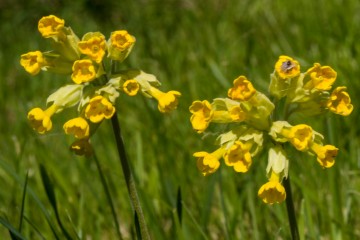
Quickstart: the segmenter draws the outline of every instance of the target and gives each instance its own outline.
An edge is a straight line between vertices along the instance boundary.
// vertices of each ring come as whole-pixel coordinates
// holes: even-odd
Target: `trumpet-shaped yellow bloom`
[[[229,111],[230,116],[233,122],[241,122],[245,120],[246,118],[246,113],[242,110],[240,106],[233,106]]]
[[[240,76],[234,80],[233,83],[234,86],[228,90],[228,95],[231,99],[245,101],[249,100],[256,92],[256,91],[251,82],[244,76]]]
[[[90,143],[88,138],[85,138],[77,140],[70,146],[70,150],[74,152],[76,155],[90,157],[93,153],[93,148],[91,144]]]
[[[279,175],[272,171],[269,181],[263,185],[261,187],[258,192],[258,196],[262,199],[264,203],[270,204],[279,203],[283,202],[286,198],[286,194],[285,189],[281,184]]]
[[[53,15],[48,15],[50,16],[43,17],[39,20],[38,25],[38,29],[42,36],[46,38],[54,36],[58,36],[60,34],[61,30],[64,26],[65,22],[64,20],[57,17]]]
[[[300,124],[295,126],[294,126],[289,129],[284,128],[281,130],[281,134],[288,139],[295,148],[300,151],[306,151],[308,148],[313,139],[313,131],[311,127],[305,124]]]
[[[30,52],[21,55],[20,63],[22,67],[24,67],[25,70],[32,75],[35,75],[39,73],[42,67],[45,63],[45,60],[43,56],[42,52],[38,51],[32,51],[34,52]]]
[[[79,49],[81,53],[86,55],[91,59],[96,62],[99,63],[102,61],[104,54],[105,56],[106,44],[105,38],[102,34],[98,34],[93,36],[86,40],[80,41],[78,44]]]
[[[282,55],[283,56],[280,56],[278,61],[276,62],[275,66],[275,70],[279,77],[283,79],[292,78],[298,76],[300,73],[300,67],[299,62],[290,57]]]
[[[77,84],[79,84],[92,81],[93,80],[96,78],[96,73],[95,68],[91,60],[86,59],[84,60],[79,60],[75,61],[72,68],[73,72],[71,76],[72,80]]]
[[[139,84],[136,80],[132,79],[125,81],[122,87],[122,89],[127,95],[131,96],[135,96],[138,92],[140,90],[140,86]]]
[[[135,43],[136,39],[125,30],[119,30],[111,33],[111,36],[109,40],[108,46],[108,57],[114,60],[122,61],[126,58]]]
[[[29,111],[28,116],[27,116],[29,121],[32,128],[38,132],[38,133],[43,134],[46,132],[51,130],[52,126],[51,116],[57,111],[58,107],[59,106],[53,105],[52,104],[49,108],[44,111],[43,110],[39,108],[35,108]]]
[[[106,119],[110,119],[113,115],[115,112],[115,108],[107,99],[102,96],[96,96],[91,99],[85,109],[85,117],[88,118],[91,122],[96,123],[101,122],[104,118]]]
[[[71,134],[75,135],[76,138],[81,139],[89,136],[90,129],[89,126],[88,122],[83,118],[81,117],[77,117],[66,122],[63,126],[64,130],[66,134]]]
[[[311,145],[311,149],[317,156],[317,160],[320,165],[324,168],[329,168],[333,166],[335,162],[335,157],[337,156],[338,152],[339,149],[332,145],[326,145],[324,146],[314,143]]]
[[[158,110],[163,113],[167,113],[177,108],[178,102],[178,97],[182,96],[181,95],[181,93],[177,91],[170,91],[166,93],[165,93],[154,87],[150,87],[148,93],[158,101]]]
[[[211,153],[203,152],[197,152],[192,155],[197,158],[197,166],[200,172],[205,176],[213,173],[219,168],[220,164],[220,159],[223,155],[226,150],[224,148],[220,148],[215,151]]]
[[[327,90],[331,89],[332,85],[335,81],[337,76],[337,74],[331,67],[327,66],[322,66],[318,63],[314,63],[313,67],[307,70],[306,74],[310,76],[311,79],[304,85],[305,90],[306,89],[310,89],[315,88],[319,90]]]
[[[327,103],[327,108],[328,106],[329,110],[335,113],[340,115],[347,116],[353,111],[353,105],[351,104],[351,100],[349,95],[346,91],[347,88],[343,86],[344,87],[337,87],[337,88],[333,90]]]
[[[189,110],[192,114],[192,115],[190,119],[193,129],[200,133],[206,130],[206,129],[210,123],[214,113],[210,104],[207,100],[203,100],[205,101],[194,101],[190,107],[189,106]]]
[[[248,171],[252,163],[251,155],[249,151],[251,147],[251,144],[247,144],[240,141],[235,141],[235,142],[227,151],[224,155],[224,159],[227,166],[232,166],[236,172],[239,172],[244,173]]]

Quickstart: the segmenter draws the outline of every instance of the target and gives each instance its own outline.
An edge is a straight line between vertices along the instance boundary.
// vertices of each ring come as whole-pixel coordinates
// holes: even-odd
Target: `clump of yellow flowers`
[[[305,72],[300,72],[299,62],[288,56],[280,56],[275,65],[275,69],[271,76],[269,91],[272,101],[267,96],[256,90],[251,82],[244,76],[240,76],[233,81],[233,87],[229,89],[227,98],[216,98],[211,103],[206,100],[193,102],[189,109],[192,114],[190,119],[193,129],[202,134],[208,127],[210,123],[224,123],[229,125],[230,130],[217,136],[217,144],[219,148],[212,152],[197,152],[193,154],[197,159],[197,167],[204,176],[214,173],[220,166],[222,158],[226,166],[232,167],[237,173],[246,173],[253,163],[253,159],[264,147],[268,152],[268,164],[266,170],[268,182],[261,186],[257,195],[266,203],[272,204],[284,201],[286,197],[285,189],[281,181],[288,176],[289,161],[286,150],[288,145],[300,151],[315,157],[322,168],[329,168],[333,166],[339,149],[332,145],[325,145],[323,136],[308,125],[304,124],[292,125],[288,120],[292,114],[299,113],[309,117],[325,113],[329,111],[339,115],[348,116],[353,110],[350,97],[344,86],[337,87],[331,90],[338,74],[329,66],[321,66],[318,62]],[[280,117],[276,116],[275,108],[284,108],[284,116]]]
[[[77,106],[78,115],[66,122],[63,127],[66,134],[72,134],[77,139],[70,147],[76,154],[89,156],[93,153],[89,140],[103,120],[111,118],[116,111],[115,102],[121,92],[133,97],[140,91],[145,97],[154,98],[158,101],[158,108],[160,112],[165,113],[170,112],[178,106],[178,98],[181,94],[176,91],[163,92],[158,89],[160,83],[155,76],[136,69],[122,70],[117,72],[113,71],[106,71],[106,66],[111,64],[111,68],[124,61],[133,48],[136,39],[125,30],[119,30],[112,32],[108,41],[101,32],[88,32],[80,40],[70,27],[65,26],[65,21],[53,15],[49,15],[41,18],[38,23],[38,29],[42,36],[52,42],[53,50],[45,52],[34,51],[21,55],[20,63],[29,74],[35,75],[42,71],[47,71],[70,76],[71,81],[50,95],[47,99],[47,108],[44,110],[38,107],[31,109],[28,114],[28,119],[32,128],[42,135],[52,129],[52,116],[69,107]]]

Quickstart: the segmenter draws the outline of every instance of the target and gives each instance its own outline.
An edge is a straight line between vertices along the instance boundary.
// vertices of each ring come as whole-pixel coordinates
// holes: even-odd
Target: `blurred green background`
[[[62,239],[53,211],[46,197],[39,173],[39,162],[44,165],[54,185],[60,214],[65,227],[75,239],[75,232],[83,239],[114,239],[117,235],[95,163],[73,155],[67,149],[73,138],[63,135],[62,124],[68,119],[74,117],[75,112],[67,111],[53,117],[54,128],[49,134],[39,135],[29,127],[26,117],[28,111],[36,106],[44,108],[47,96],[61,86],[70,81],[70,77],[59,76],[44,72],[34,77],[27,74],[18,63],[20,55],[29,51],[50,49],[49,43],[37,32],[37,22],[43,16],[53,14],[64,19],[79,37],[90,31],[101,31],[107,38],[113,30],[126,29],[137,39],[134,49],[122,67],[136,67],[157,76],[162,83],[162,90],[179,90],[182,94],[178,109],[170,114],[162,115],[157,109],[157,103],[141,96],[131,97],[123,95],[119,98],[118,113],[128,154],[134,173],[146,219],[153,239],[289,239],[290,235],[285,203],[268,206],[257,197],[258,190],[265,181],[266,153],[256,157],[250,172],[240,175],[224,165],[213,175],[204,178],[198,171],[192,153],[196,151],[213,151],[216,147],[211,137],[204,139],[191,128],[188,109],[192,101],[226,96],[227,90],[238,75],[246,75],[260,91],[267,91],[270,74],[279,55],[285,54],[299,60],[303,72],[315,62],[333,67],[339,73],[335,86],[346,85],[353,101],[355,111],[347,118],[331,114],[309,119],[298,119],[294,121],[310,123],[315,130],[324,134],[326,142],[338,146],[340,151],[334,168],[324,170],[311,158],[304,154],[293,155],[289,165],[294,199],[301,236],[305,239],[360,239],[360,206],[359,113],[360,69],[360,0],[311,1],[261,0],[166,0],[125,0],[121,1],[99,0],[60,1],[32,0],[0,0],[0,111],[3,117],[0,121],[0,215],[17,229],[19,223],[23,186],[28,171],[29,177],[24,213],[27,220],[23,223],[22,234],[29,239],[54,239],[49,225],[55,226],[55,230]],[[117,154],[110,122],[104,122],[92,139],[112,193],[123,239],[135,238],[133,216]],[[183,218],[181,225],[177,222],[176,207],[178,188],[181,192]],[[7,228],[0,225],[0,239],[10,239]]]

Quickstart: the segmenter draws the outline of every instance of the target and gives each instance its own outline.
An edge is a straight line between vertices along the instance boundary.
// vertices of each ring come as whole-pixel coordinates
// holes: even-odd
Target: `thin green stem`
[[[292,195],[290,180],[289,176],[283,180],[284,187],[286,192],[286,204],[288,216],[290,227],[292,238],[294,240],[298,240],[300,239],[297,222],[296,219],[295,211],[293,202]]]
[[[142,239],[146,240],[150,239],[150,237],[145,220],[141,206],[138,196],[132,172],[126,156],[125,146],[121,134],[121,130],[117,115],[115,113],[111,119],[113,130],[116,141],[119,156],[126,184],[132,205],[135,211],[139,221],[141,236]]]
[[[116,226],[115,226],[118,237],[122,240],[123,239],[120,231],[119,226],[120,226],[118,221],[117,216],[113,202],[111,196],[109,189],[102,171],[100,164],[96,155],[97,154],[93,154],[93,158],[96,164],[99,174],[106,196],[107,199],[110,206],[114,221]]]

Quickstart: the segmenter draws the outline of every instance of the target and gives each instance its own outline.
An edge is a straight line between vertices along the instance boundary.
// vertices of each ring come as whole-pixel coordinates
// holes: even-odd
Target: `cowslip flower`
[[[310,89],[314,88],[320,90],[330,90],[332,86],[332,85],[335,81],[337,76],[337,74],[331,67],[327,66],[322,66],[318,63],[314,63],[314,66],[307,70],[306,74],[310,76],[310,79],[304,86],[305,89]]]
[[[83,60],[79,60],[75,61],[72,68],[73,72],[71,76],[72,80],[77,84],[79,84],[89,82],[95,79],[96,77],[96,73],[95,68],[91,60],[85,59]]]
[[[28,119],[32,128],[38,132],[38,133],[43,134],[46,132],[50,131],[52,129],[52,125],[51,116],[54,115],[59,108],[57,105],[53,104],[48,108],[45,111],[40,108],[34,108],[28,112]]]
[[[338,87],[333,90],[327,103],[327,106],[330,111],[343,116],[348,116],[353,110],[353,105],[351,104],[351,100],[349,95],[346,91],[347,87]]]
[[[38,29],[42,36],[46,38],[52,37],[55,36],[59,36],[60,33],[61,35],[61,30],[64,26],[65,22],[64,20],[57,17],[53,15],[49,15],[40,19],[38,23]]]
[[[272,172],[269,181],[263,185],[261,187],[258,192],[258,196],[262,199],[264,203],[270,204],[279,203],[283,202],[286,198],[286,194],[285,189],[280,182],[280,178],[279,174],[278,174],[273,171]]]
[[[178,99],[181,95],[181,93],[177,91],[170,91],[165,93],[154,87],[151,87],[148,92],[148,93],[158,101],[158,110],[163,113],[167,113],[177,108],[178,103]]]
[[[135,96],[138,92],[140,90],[140,86],[138,82],[136,80],[132,79],[128,80],[126,80],[122,86],[122,90],[128,95],[131,96]]]
[[[83,40],[78,43],[78,46],[81,53],[87,55],[89,58],[97,63],[101,62],[105,54],[106,46],[105,36],[98,32],[94,33],[88,33],[84,35]]]
[[[240,141],[235,141],[235,143],[225,152],[224,157],[225,164],[228,166],[232,166],[236,172],[239,172],[244,173],[248,171],[252,163],[251,155],[249,151],[251,148],[252,144],[246,143],[244,143]]]
[[[277,74],[278,74],[280,78],[285,79],[289,78],[293,78],[299,75],[300,73],[300,67],[299,62],[290,57],[282,55],[279,58],[275,65],[275,70]]]
[[[209,175],[213,173],[218,169],[220,165],[220,161],[219,161],[222,157],[226,150],[223,148],[219,148],[212,153],[204,152],[205,151],[193,153],[195,154],[192,155],[197,158],[197,166],[200,172],[205,176]]]
[[[251,82],[244,76],[240,76],[234,80],[233,83],[234,86],[228,90],[228,95],[231,99],[245,101],[249,100],[256,92],[256,91]]]
[[[97,123],[101,122],[104,118],[106,119],[110,119],[113,115],[115,112],[115,108],[107,99],[102,96],[96,96],[91,99],[85,109],[85,117],[89,119],[92,123]]]
[[[191,118],[190,119],[193,129],[200,133],[206,130],[213,116],[213,112],[210,103],[206,100],[202,101],[194,101],[190,107],[189,106],[189,110],[192,114]]]
[[[134,36],[130,35],[126,30],[119,30],[111,33],[111,36],[108,42],[108,57],[114,60],[123,61],[127,56],[129,52],[133,46],[135,42],[136,41]]]
[[[77,117],[66,122],[63,126],[64,130],[66,134],[73,134],[76,138],[80,139],[85,138],[89,136],[90,128],[88,123],[85,119],[81,117]]]
[[[32,75],[35,75],[39,73],[41,69],[45,64],[45,60],[43,56],[42,52],[38,51],[32,51],[34,52],[30,52],[21,55],[20,63],[22,67],[24,67],[25,70]]]
[[[338,152],[339,149],[332,145],[327,145],[323,146],[319,144],[315,143],[313,143],[310,148],[312,152],[316,154],[318,163],[324,168],[328,168],[332,167],[335,163],[335,157],[337,156]]]
[[[79,139],[72,143],[70,147],[70,150],[76,154],[76,155],[89,157],[90,156],[93,154],[93,148],[91,144],[90,143],[88,138],[81,138],[83,139]]]
[[[284,127],[281,129],[280,134],[283,137],[293,145],[296,149],[300,151],[304,151],[308,150],[309,145],[313,140],[314,136],[313,131],[311,127],[305,124],[300,124],[298,125],[290,127],[292,128]]]

